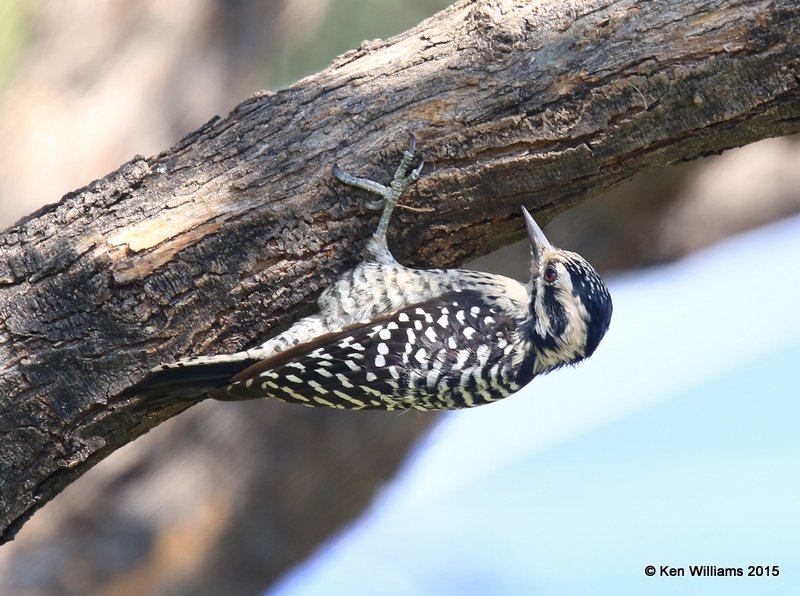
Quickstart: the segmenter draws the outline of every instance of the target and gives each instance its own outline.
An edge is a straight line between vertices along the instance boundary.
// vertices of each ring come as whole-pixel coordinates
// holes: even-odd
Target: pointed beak
[[[529,213],[525,207],[522,207],[523,214],[527,230],[530,240],[534,264],[538,264],[544,251],[553,248],[541,229]]]

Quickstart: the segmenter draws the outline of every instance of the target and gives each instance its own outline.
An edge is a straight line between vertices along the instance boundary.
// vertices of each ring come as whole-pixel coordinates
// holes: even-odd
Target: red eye
[[[558,274],[555,268],[549,265],[545,270],[544,275],[544,280],[548,283],[554,283],[558,278]]]

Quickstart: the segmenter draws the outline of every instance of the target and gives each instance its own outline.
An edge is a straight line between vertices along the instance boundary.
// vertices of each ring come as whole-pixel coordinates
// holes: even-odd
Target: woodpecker
[[[531,244],[531,278],[527,286],[501,275],[458,269],[413,270],[398,263],[387,247],[386,234],[392,212],[404,192],[419,178],[424,161],[414,167],[415,141],[412,135],[390,186],[347,174],[334,165],[332,173],[341,183],[377,194],[380,200],[367,206],[383,209],[377,228],[367,245],[360,263],[337,279],[318,299],[319,311],[257,347],[232,354],[191,358],[158,366],[127,392],[141,395],[144,404],[175,400],[272,398],[305,406],[343,409],[442,410],[466,408],[494,402],[519,390],[535,377],[591,357],[609,327],[613,307],[607,287],[592,266],[581,255],[553,247],[525,208],[521,209]]]

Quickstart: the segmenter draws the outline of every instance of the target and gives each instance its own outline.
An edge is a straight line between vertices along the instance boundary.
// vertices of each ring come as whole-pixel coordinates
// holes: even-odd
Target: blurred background
[[[13,542],[0,548],[0,594],[393,594],[778,593],[800,584],[798,486],[797,390],[789,378],[800,356],[799,285],[800,143],[796,137],[766,140],[716,157],[643,175],[558,217],[546,230],[553,243],[581,252],[609,279],[616,306],[611,332],[591,362],[536,381],[528,390],[491,407],[441,416],[312,412],[272,403],[202,403],[107,458],[34,516]],[[124,3],[107,0],[0,0],[0,226],[5,228],[27,213],[117,168],[136,154],[153,155],[260,89],[277,89],[326,66],[332,58],[366,40],[401,32],[449,4],[447,0],[138,0]],[[646,564],[732,566],[781,565],[778,578],[646,578]],[[467,265],[524,279],[528,268],[527,248],[521,243]]]

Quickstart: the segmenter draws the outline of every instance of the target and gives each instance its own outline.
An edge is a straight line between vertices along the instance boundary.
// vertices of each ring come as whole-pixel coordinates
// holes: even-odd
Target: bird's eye
[[[544,280],[548,283],[554,283],[558,278],[558,274],[556,270],[553,266],[548,266],[544,272]]]

